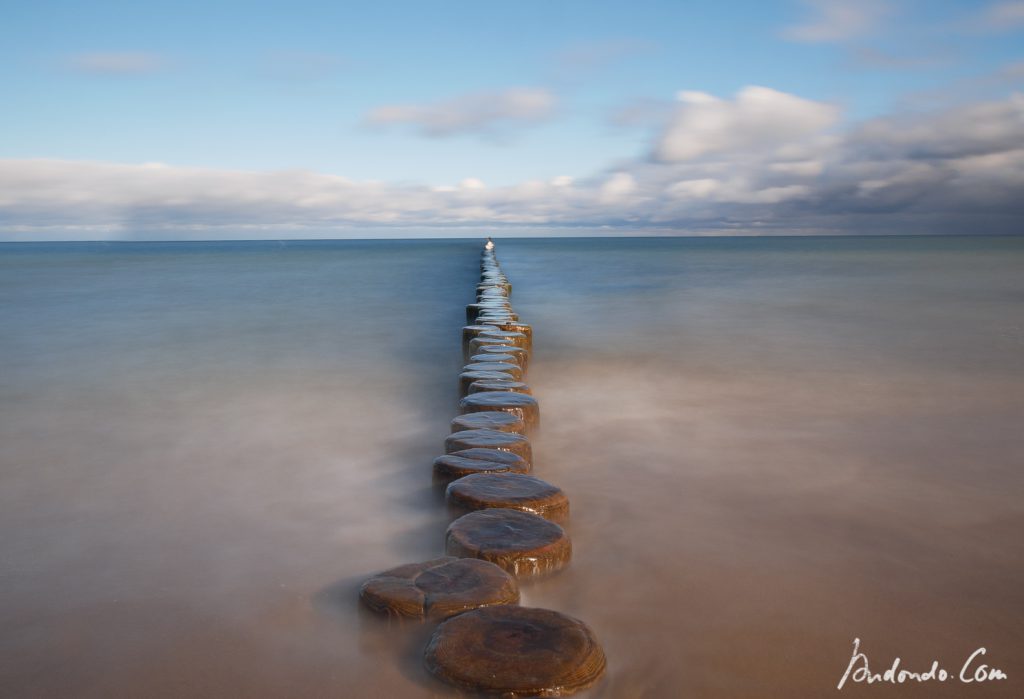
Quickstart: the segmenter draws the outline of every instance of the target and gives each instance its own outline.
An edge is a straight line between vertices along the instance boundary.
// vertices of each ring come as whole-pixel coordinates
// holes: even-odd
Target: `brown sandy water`
[[[792,240],[712,241],[497,241],[517,311],[535,327],[536,347],[529,378],[542,407],[542,432],[534,442],[536,475],[562,487],[571,499],[574,560],[566,571],[524,587],[524,603],[568,612],[593,626],[609,657],[608,677],[584,697],[815,697],[835,694],[856,636],[879,673],[899,655],[909,669],[926,670],[934,659],[953,673],[978,646],[1011,677],[1005,682],[847,685],[839,695],[891,697],[1016,697],[1024,680],[1024,435],[1024,240]],[[3,374],[0,378],[0,630],[0,694],[19,697],[451,697],[425,674],[418,659],[430,627],[384,623],[356,607],[356,588],[372,571],[441,554],[448,516],[429,483],[430,461],[439,454],[454,407],[462,307],[472,294],[479,243],[469,242],[29,249],[0,251]]]

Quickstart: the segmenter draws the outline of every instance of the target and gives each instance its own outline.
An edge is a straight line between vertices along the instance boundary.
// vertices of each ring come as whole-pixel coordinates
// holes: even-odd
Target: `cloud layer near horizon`
[[[356,226],[460,226],[609,227],[622,233],[658,229],[760,233],[1019,233],[1024,206],[1024,95],[954,108],[940,113],[880,118],[840,130],[838,107],[762,87],[747,87],[729,100],[694,92],[682,92],[672,114],[653,139],[648,154],[576,182],[566,177],[490,189],[471,179],[456,187],[388,185],[305,171],[246,172],[179,167],[54,160],[0,160],[0,228],[8,238],[23,239],[37,233],[90,229],[89,237],[164,236],[176,230],[205,230],[213,238],[221,228],[257,228],[263,237]]]

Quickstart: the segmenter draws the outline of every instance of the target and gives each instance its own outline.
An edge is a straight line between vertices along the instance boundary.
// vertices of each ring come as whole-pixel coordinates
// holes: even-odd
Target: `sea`
[[[522,585],[523,604],[555,609],[586,621],[605,648],[609,666],[604,681],[580,696],[612,699],[698,697],[1020,697],[1024,680],[1024,237],[496,238],[498,258],[513,285],[512,304],[535,333],[528,380],[541,406],[541,429],[534,441],[535,475],[563,488],[570,498],[574,559],[564,572]],[[359,583],[376,571],[441,555],[450,517],[430,474],[456,412],[461,329],[478,277],[481,239],[2,244],[0,257],[0,696],[21,698],[320,697],[386,698],[455,696],[423,670],[421,656],[432,625],[379,619],[358,606]],[[899,668],[924,674],[936,662],[949,679],[839,683],[847,670],[866,663],[880,676],[899,657]],[[975,680],[982,664],[1009,678]]]

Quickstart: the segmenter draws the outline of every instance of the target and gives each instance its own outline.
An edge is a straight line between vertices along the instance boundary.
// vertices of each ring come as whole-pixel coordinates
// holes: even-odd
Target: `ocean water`
[[[497,254],[514,287],[513,303],[536,333],[529,380],[541,405],[542,431],[534,441],[535,474],[563,487],[571,499],[574,561],[562,574],[523,586],[524,604],[558,609],[587,621],[606,647],[609,675],[586,697],[809,697],[833,694],[858,637],[874,671],[883,672],[898,655],[905,668],[925,672],[934,660],[955,675],[977,647],[1011,679],[978,686],[956,681],[846,687],[842,693],[883,697],[1020,696],[1024,663],[1024,238],[868,238],[498,239]],[[0,263],[0,695],[16,697],[451,697],[422,670],[419,657],[430,626],[382,622],[356,605],[358,583],[377,570],[442,554],[447,513],[429,477],[455,409],[464,305],[472,300],[481,240],[1,245]]]

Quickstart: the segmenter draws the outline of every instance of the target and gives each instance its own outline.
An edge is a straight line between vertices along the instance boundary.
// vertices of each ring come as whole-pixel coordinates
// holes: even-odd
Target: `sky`
[[[0,20],[0,240],[405,237],[416,235],[676,235],[906,233],[1024,233],[1024,0],[868,0],[647,1],[391,2],[57,2],[5,3]]]

